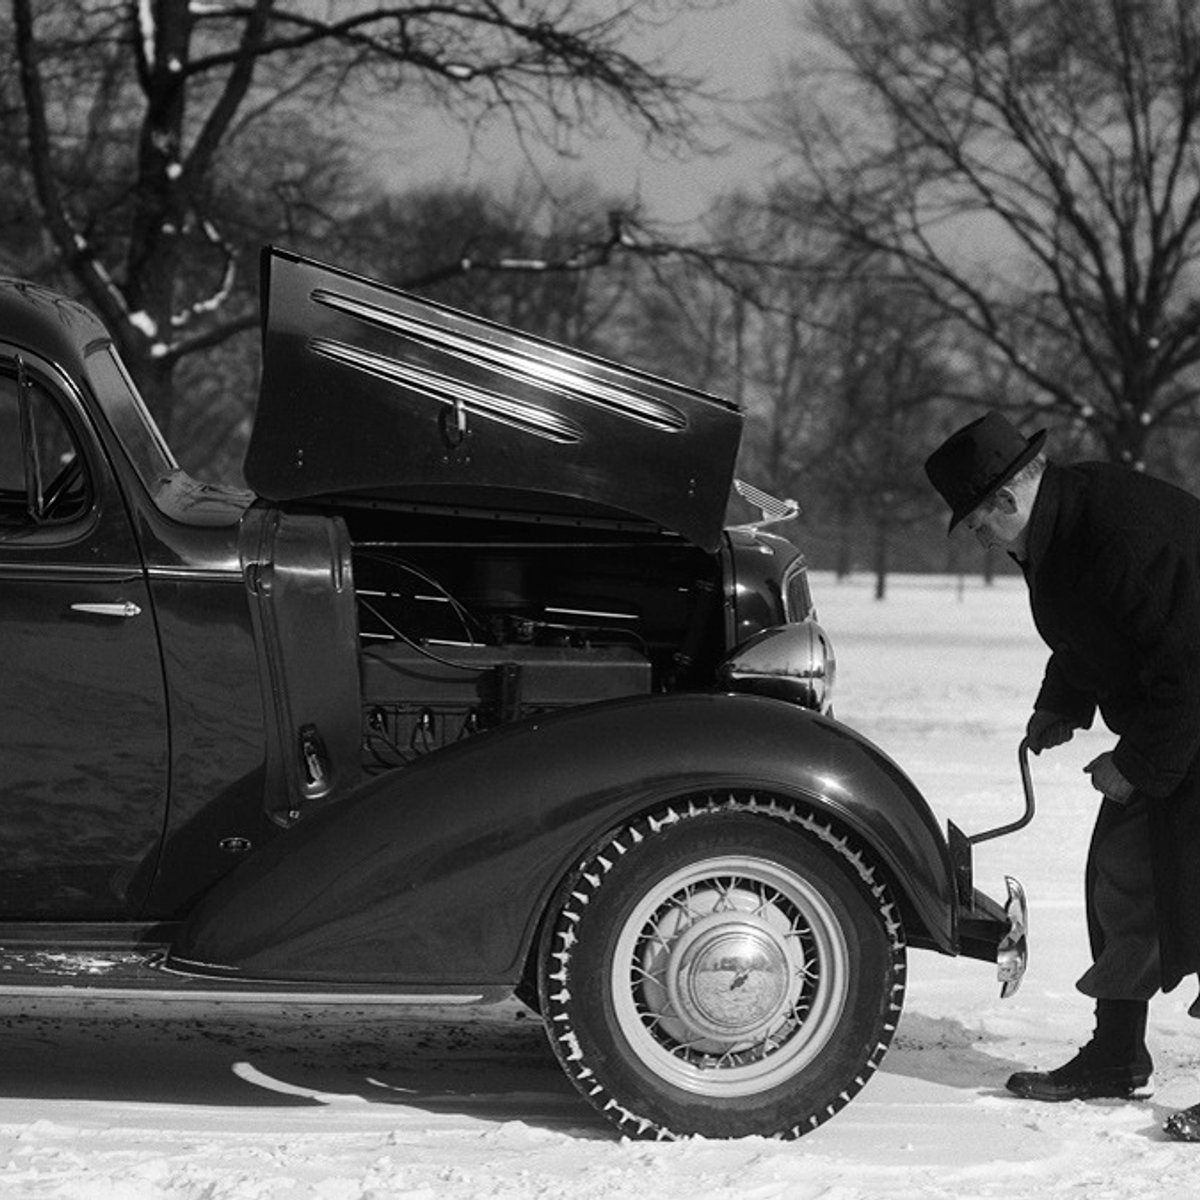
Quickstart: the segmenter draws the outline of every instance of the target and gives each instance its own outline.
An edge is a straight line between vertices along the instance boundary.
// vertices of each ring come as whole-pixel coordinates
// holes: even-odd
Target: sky
[[[578,159],[559,169],[546,159],[552,173],[561,170],[573,177],[590,177],[608,192],[641,199],[646,215],[670,222],[693,221],[723,191],[765,174],[774,155],[772,149],[714,124],[703,130],[706,137],[725,148],[720,154],[686,161],[648,153],[637,136],[615,128],[608,138],[580,145]],[[663,45],[670,68],[700,77],[707,88],[730,97],[728,112],[732,118],[771,89],[777,69],[800,39],[795,24],[797,0],[736,0],[716,10],[688,14],[663,31]],[[393,159],[381,165],[380,174],[387,185],[402,189],[436,183],[504,183],[512,178],[518,157],[514,140],[499,129],[472,146],[463,130],[432,116],[414,127],[402,161]]]

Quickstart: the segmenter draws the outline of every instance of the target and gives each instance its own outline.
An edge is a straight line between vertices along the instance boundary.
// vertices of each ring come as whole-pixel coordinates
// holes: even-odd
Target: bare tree
[[[753,195],[735,191],[715,206],[710,222],[713,233],[714,303],[720,303],[724,318],[707,342],[722,354],[723,374],[719,377],[748,414],[740,468],[756,483],[782,495],[803,500],[815,490],[813,468],[821,453],[830,383],[826,336],[833,300],[811,267],[813,249],[803,229],[772,218]]]
[[[11,25],[0,20],[0,45],[18,65],[17,80],[0,86],[0,105],[18,106],[24,129],[18,166],[8,163],[6,183],[29,182],[47,260],[62,268],[114,332],[131,367],[161,411],[169,406],[172,380],[179,362],[253,325],[252,252],[271,236],[323,244],[362,195],[365,166],[337,136],[336,118],[375,104],[439,105],[464,122],[508,121],[522,137],[556,141],[620,118],[652,137],[681,145],[689,139],[686,105],[694,85],[626,48],[639,29],[703,0],[666,0],[616,6],[561,0],[453,0],[449,3],[368,3],[363,0],[245,0],[241,3],[135,0],[11,0]]]
[[[1152,434],[1195,417],[1200,329],[1200,9],[1189,0],[813,0],[812,23],[836,58],[800,67],[774,106],[769,128],[798,157],[794,180],[771,198],[777,211],[828,230],[845,245],[876,256],[985,343],[1021,376],[1035,401],[1067,424],[1086,429],[1110,457],[1141,466]]]
[[[342,224],[338,263],[500,322],[587,350],[605,352],[605,326],[622,293],[632,285],[632,261],[653,249],[653,239],[636,212],[625,211],[619,197],[604,194],[588,181],[556,181],[552,191],[529,175],[507,188],[436,185],[378,199]]]

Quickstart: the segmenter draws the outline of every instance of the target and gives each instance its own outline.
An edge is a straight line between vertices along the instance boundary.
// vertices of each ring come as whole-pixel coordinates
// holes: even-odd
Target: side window
[[[0,521],[5,525],[41,526],[72,521],[86,513],[90,504],[90,489],[83,457],[59,407],[45,386],[29,376],[18,360],[0,362]]]
[[[0,510],[4,517],[8,517],[14,507],[18,510],[23,509],[26,501],[26,490],[16,383],[15,377],[0,373]]]

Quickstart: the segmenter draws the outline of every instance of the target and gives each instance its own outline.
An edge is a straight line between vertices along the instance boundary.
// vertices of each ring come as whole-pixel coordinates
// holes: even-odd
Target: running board
[[[389,990],[377,984],[362,985],[234,979],[212,974],[197,977],[164,967],[167,945],[130,948],[37,947],[10,943],[0,947],[0,994],[45,997],[68,995],[99,999],[143,997],[158,1000],[204,1000],[248,1003],[371,1004],[404,1006],[489,1004],[509,999],[512,989],[484,986],[461,992],[414,988]]]

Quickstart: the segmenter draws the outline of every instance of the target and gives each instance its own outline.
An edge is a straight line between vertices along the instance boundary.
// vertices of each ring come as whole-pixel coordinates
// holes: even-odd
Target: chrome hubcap
[[[669,1000],[685,1025],[725,1046],[757,1037],[779,1022],[789,1000],[791,965],[784,941],[757,920],[721,914],[701,919],[682,935],[664,967]]]

